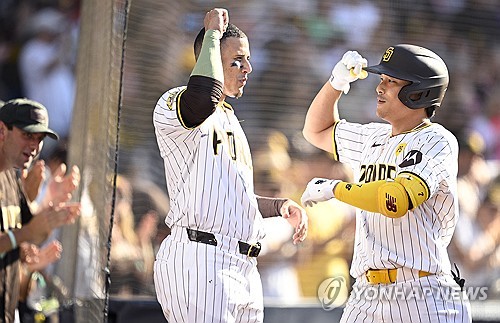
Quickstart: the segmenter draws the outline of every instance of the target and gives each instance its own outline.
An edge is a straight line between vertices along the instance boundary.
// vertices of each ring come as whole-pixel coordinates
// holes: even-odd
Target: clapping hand
[[[49,180],[46,193],[42,202],[42,206],[47,206],[50,202],[54,205],[58,205],[68,201],[72,198],[72,194],[75,189],[79,186],[80,180],[80,170],[76,165],[71,168],[70,172],[66,173],[67,168],[66,164],[62,163],[54,172],[52,176]]]

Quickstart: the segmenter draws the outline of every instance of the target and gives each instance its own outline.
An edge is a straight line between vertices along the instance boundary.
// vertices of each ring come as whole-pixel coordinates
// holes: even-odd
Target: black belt
[[[218,242],[214,234],[195,230],[186,228],[189,240],[192,241],[206,244],[210,245],[217,246]],[[258,241],[256,244],[249,244],[242,241],[238,241],[239,248],[239,252],[244,255],[251,257],[257,257],[261,250],[261,245]]]

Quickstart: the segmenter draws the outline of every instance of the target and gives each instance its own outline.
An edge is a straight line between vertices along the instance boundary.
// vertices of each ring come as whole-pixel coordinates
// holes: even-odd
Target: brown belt
[[[397,280],[397,268],[392,269],[369,269],[365,274],[367,281],[371,284],[386,284],[395,283]],[[425,277],[433,274],[419,270],[418,273],[419,278]]]

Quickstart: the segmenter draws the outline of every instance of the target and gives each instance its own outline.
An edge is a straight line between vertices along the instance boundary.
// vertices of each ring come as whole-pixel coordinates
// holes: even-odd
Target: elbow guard
[[[412,173],[405,172],[400,174],[395,178],[395,182],[400,183],[405,189],[408,195],[410,201],[410,205],[409,209],[413,209],[420,205],[428,199],[430,194],[430,191],[425,181],[418,176]]]
[[[408,196],[404,186],[397,182],[386,182],[382,184],[378,190],[378,198],[377,198],[379,210],[378,212],[388,217],[393,218],[397,218],[401,217],[406,214],[410,207]]]
[[[377,181],[365,184],[353,184],[342,182],[336,186],[334,193],[337,199],[354,206],[370,212],[379,213],[391,218],[396,218],[401,217],[406,214],[408,210],[412,209],[423,203],[429,197],[429,191],[424,181],[418,177],[412,174],[406,173],[398,177],[393,181]]]

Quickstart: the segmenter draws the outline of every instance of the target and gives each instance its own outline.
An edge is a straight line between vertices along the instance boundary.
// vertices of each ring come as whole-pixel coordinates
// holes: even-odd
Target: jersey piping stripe
[[[337,149],[335,138],[335,133],[338,122],[335,122],[332,128],[332,146],[333,158],[337,161],[339,161],[339,155]]]
[[[181,111],[180,110],[181,108],[180,99],[182,95],[186,90],[188,88],[184,88],[186,89],[181,90],[177,96],[176,98],[177,116],[180,123],[185,129],[187,129],[191,130],[196,128],[198,126],[192,127],[188,127],[185,123],[182,117]]]

